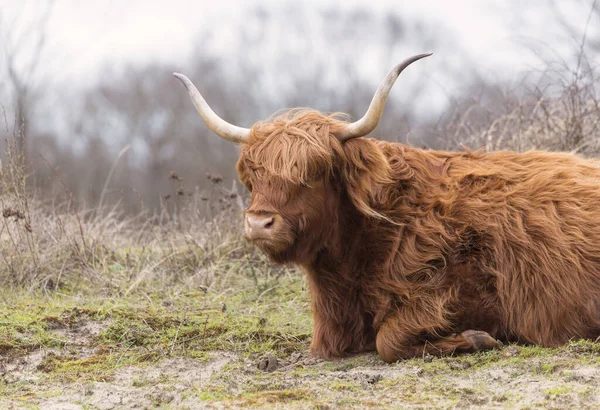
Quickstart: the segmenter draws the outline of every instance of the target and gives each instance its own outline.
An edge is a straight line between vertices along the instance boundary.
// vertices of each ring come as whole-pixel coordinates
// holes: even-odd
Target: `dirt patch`
[[[46,367],[55,359],[62,359],[81,360],[86,359],[98,353],[99,349],[95,347],[94,339],[109,325],[110,321],[79,320],[75,323],[66,323],[62,320],[52,317],[47,317],[42,320],[48,328],[47,332],[44,337],[53,340],[54,344],[61,347],[50,347],[42,346],[33,350],[23,349],[15,349],[0,357],[0,376],[6,381],[12,383],[37,381],[40,377],[39,373],[50,370]],[[34,336],[23,334],[22,338],[34,338]]]
[[[108,410],[116,408],[133,408],[137,407],[144,408],[169,404],[175,408],[186,407],[193,407],[194,401],[186,398],[185,392],[200,388],[210,377],[213,373],[222,369],[234,356],[230,354],[219,352],[213,352],[214,358],[208,361],[200,361],[195,359],[185,358],[166,359],[152,365],[143,367],[133,366],[125,368],[118,372],[113,382],[109,383],[105,382],[97,383],[86,387],[83,397],[79,396],[79,401],[100,410]]]
[[[428,360],[418,359],[389,364],[384,363],[373,353],[340,360],[328,361],[316,360],[306,356],[277,358],[277,370],[271,371],[264,364],[273,362],[273,355],[266,355],[242,361],[243,365],[229,369],[229,374],[217,374],[210,382],[209,391],[226,392],[232,407],[268,407],[305,408],[309,404],[321,408],[493,408],[519,407],[546,408],[594,407],[600,400],[600,363],[595,355],[573,357],[566,348],[546,357],[519,357],[521,352],[529,356],[527,348],[512,346],[512,356],[500,352]]]
[[[35,374],[42,363],[51,355],[60,353],[59,349],[40,349],[30,353],[21,355],[15,354],[0,359],[0,378],[9,383],[26,382],[34,382],[40,378]]]
[[[169,407],[174,408],[245,408],[249,407],[300,408],[378,408],[383,407],[422,408],[443,407],[466,408],[502,408],[509,407],[550,408],[590,408],[600,402],[600,363],[595,353],[574,353],[569,347],[541,357],[527,357],[532,353],[526,348],[511,346],[514,351],[511,355],[501,352],[428,360],[418,359],[389,364],[384,363],[374,354],[366,354],[339,360],[323,361],[298,352],[281,356],[266,352],[245,357],[229,352],[208,352],[204,358],[175,357],[119,368],[108,381],[72,381],[68,383],[45,382],[43,373],[40,369],[48,358],[65,352],[47,351],[32,352],[8,369],[9,381],[34,385],[38,390],[36,398],[8,402],[0,400],[0,407],[5,408],[33,405],[46,409],[97,409]]]
[[[82,319],[73,324],[69,324],[65,326],[61,324],[54,325],[49,329],[48,333],[60,339],[65,340],[67,345],[86,346],[92,345],[96,337],[110,326],[112,322],[111,320],[105,320],[99,321],[86,319]]]
[[[87,409],[170,408],[283,408],[287,409],[446,408],[596,408],[600,400],[600,344],[589,341],[574,341],[553,350],[534,346],[509,345],[500,350],[453,357],[437,358],[427,356],[391,364],[384,363],[374,352],[337,360],[321,360],[307,355],[311,326],[308,300],[300,294],[301,284],[298,280],[269,293],[221,294],[190,293],[171,299],[168,307],[155,295],[124,300],[60,300],[40,301],[27,299],[19,306],[9,307],[0,312],[7,324],[0,327],[0,341],[4,347],[0,356],[0,408]]]
[[[211,359],[203,360],[188,358],[170,358],[142,366],[128,366],[121,369],[116,373],[110,382],[72,383],[46,383],[39,387],[47,391],[52,397],[45,399],[26,400],[22,403],[16,402],[3,402],[0,398],[0,407],[18,408],[33,405],[46,409],[78,409],[89,408],[103,410],[119,408],[149,408],[167,405],[177,408],[198,408],[197,396],[185,394],[188,392],[202,389],[203,385],[207,383],[213,373],[221,371],[227,364],[237,358],[234,354],[223,352],[210,352]],[[43,355],[37,352],[24,358],[29,364],[20,373],[29,375],[31,378],[21,377],[19,381],[39,383],[35,363],[43,363]]]

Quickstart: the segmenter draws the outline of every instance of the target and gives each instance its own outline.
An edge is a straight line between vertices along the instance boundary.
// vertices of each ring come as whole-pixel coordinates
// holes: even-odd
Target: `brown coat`
[[[496,339],[556,346],[574,338],[594,338],[600,336],[600,163],[564,153],[532,152],[455,153],[414,149],[404,145],[359,138],[342,143],[331,134],[345,124],[339,117],[322,115],[314,111],[293,111],[273,120],[255,125],[242,149],[238,165],[239,177],[252,192],[250,211],[281,214],[283,226],[275,240],[257,243],[275,263],[297,262],[309,278],[314,318],[314,331],[311,350],[323,358],[376,349],[386,362],[427,353],[442,354],[497,346]]]

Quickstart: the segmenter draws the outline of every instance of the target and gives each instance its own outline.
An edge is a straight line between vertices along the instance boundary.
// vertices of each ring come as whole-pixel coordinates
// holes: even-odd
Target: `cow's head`
[[[353,204],[356,212],[372,217],[384,217],[370,206],[377,186],[390,182],[390,168],[383,155],[371,142],[359,138],[371,132],[379,123],[388,94],[399,74],[410,64],[431,54],[422,54],[410,58],[399,64],[384,78],[376,92],[366,114],[358,121],[350,123],[340,114],[327,115],[311,110],[293,110],[263,122],[258,122],[249,130],[228,123],[215,114],[189,79],[181,74],[173,74],[185,85],[198,112],[211,130],[223,138],[243,145],[237,165],[239,177],[252,194],[252,201],[245,214],[245,237],[255,243],[275,262],[304,262],[322,248],[329,246],[334,239],[342,217],[340,207],[347,202]]]

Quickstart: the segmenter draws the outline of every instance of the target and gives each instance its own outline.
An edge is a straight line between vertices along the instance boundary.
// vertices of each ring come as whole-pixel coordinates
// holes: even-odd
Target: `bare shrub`
[[[170,289],[176,293],[199,287],[207,291],[216,286],[234,282],[241,277],[256,283],[257,292],[264,291],[262,283],[287,273],[289,269],[271,267],[266,263],[265,258],[243,240],[240,212],[244,202],[235,185],[230,189],[224,187],[222,176],[208,175],[212,188],[206,192],[187,188],[182,178],[173,172],[169,177],[173,185],[173,195],[163,198],[160,212],[144,211],[135,216],[129,216],[118,205],[79,210],[66,186],[67,201],[47,203],[33,197],[27,186],[27,167],[14,135],[7,139],[7,150],[0,169],[0,287],[18,286],[33,290],[57,291],[77,289],[109,293],[147,292],[152,289]],[[52,164],[47,163],[55,178],[60,179],[60,173]]]
[[[599,17],[598,0],[593,0],[589,5],[588,16],[584,26],[575,28],[572,23],[566,22],[560,13],[556,2],[551,3],[555,17],[569,36],[571,52],[570,58],[561,58],[560,53],[548,46],[533,48],[529,51],[540,58],[545,68],[542,72],[527,72],[516,87],[502,87],[498,84],[491,86],[483,82],[472,84],[465,94],[470,97],[459,100],[442,120],[432,128],[437,139],[436,144],[448,149],[455,149],[461,146],[477,149],[482,147],[487,151],[508,149],[518,151],[540,149],[554,151],[569,151],[587,156],[598,156],[600,152],[600,103],[598,95],[600,88],[600,79],[597,67],[598,58],[597,39],[590,38],[595,17]]]
[[[589,156],[598,156],[600,152],[600,102],[593,92],[592,83],[581,84],[573,83],[565,87],[558,96],[545,96],[538,92],[534,92],[523,95],[514,94],[505,96],[504,110],[496,113],[482,102],[474,102],[455,107],[455,110],[446,121],[434,131],[437,137],[437,144],[447,149],[458,149],[461,145],[474,149],[484,148],[486,151],[507,150],[523,151],[539,149],[554,151],[570,151]]]

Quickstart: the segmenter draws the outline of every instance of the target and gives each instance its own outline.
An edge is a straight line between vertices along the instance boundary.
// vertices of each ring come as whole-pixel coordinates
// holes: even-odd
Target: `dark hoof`
[[[475,351],[496,349],[500,349],[504,346],[502,342],[494,338],[485,331],[468,330],[461,333],[461,337],[462,336],[471,343]]]

